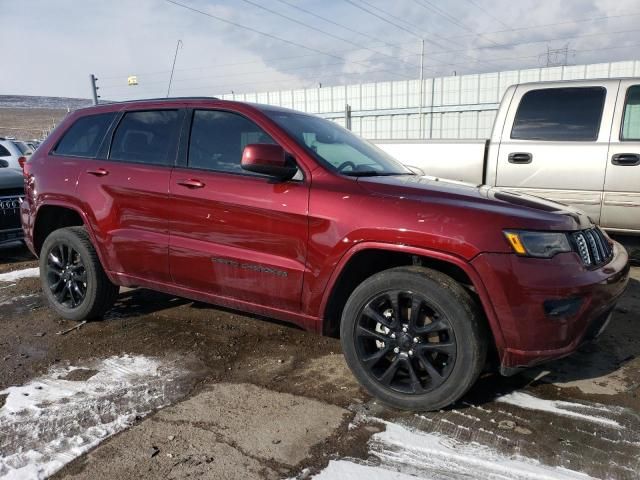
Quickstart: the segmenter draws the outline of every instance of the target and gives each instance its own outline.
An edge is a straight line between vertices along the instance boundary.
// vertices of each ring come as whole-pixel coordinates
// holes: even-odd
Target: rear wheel
[[[469,293],[449,277],[439,272],[420,267],[400,267],[381,272],[371,277],[356,288],[345,305],[341,325],[341,340],[347,363],[360,383],[372,394],[386,404],[400,409],[431,410],[442,408],[456,401],[475,383],[485,362],[488,336],[484,321]]]
[[[53,231],[45,240],[40,255],[40,271],[43,290],[52,308],[62,317],[73,321],[92,320],[101,317],[113,304],[120,288],[110,282],[101,265],[95,250],[84,227],[70,227]]]

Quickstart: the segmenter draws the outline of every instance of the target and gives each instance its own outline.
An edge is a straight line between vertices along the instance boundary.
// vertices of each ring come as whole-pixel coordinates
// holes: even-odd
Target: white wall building
[[[425,79],[420,102],[420,80],[394,81],[255,93],[217,95],[219,98],[276,105],[316,114],[344,125],[345,105],[350,104],[352,111],[352,131],[368,139],[468,139],[485,138],[489,136],[501,97],[510,85],[528,82],[597,78],[640,76],[640,61],[619,62],[529,69]]]

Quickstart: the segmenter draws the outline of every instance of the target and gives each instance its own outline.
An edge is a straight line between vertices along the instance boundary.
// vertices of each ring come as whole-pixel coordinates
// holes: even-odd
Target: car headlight
[[[562,232],[549,232],[509,230],[503,233],[514,251],[517,255],[544,258],[550,258],[559,253],[569,252],[573,251],[572,247],[566,234]]]

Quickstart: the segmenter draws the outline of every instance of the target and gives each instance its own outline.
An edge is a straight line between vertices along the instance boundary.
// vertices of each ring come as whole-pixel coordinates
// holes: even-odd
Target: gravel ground
[[[595,478],[638,479],[640,436],[640,333],[637,324],[640,307],[640,268],[633,268],[631,286],[617,309],[610,327],[597,344],[586,347],[573,356],[509,378],[486,374],[458,406],[438,412],[421,414],[401,413],[381,407],[359,388],[343,361],[339,341],[314,335],[276,322],[144,290],[122,290],[116,306],[102,322],[92,322],[70,331],[76,324],[59,319],[46,307],[37,277],[0,281],[0,457],[0,478],[21,465],[34,477],[55,473],[55,478],[282,478],[320,474],[318,478],[375,478],[466,478],[483,473],[484,478],[571,478],[576,471]],[[37,264],[22,247],[0,249],[0,274],[32,268]]]

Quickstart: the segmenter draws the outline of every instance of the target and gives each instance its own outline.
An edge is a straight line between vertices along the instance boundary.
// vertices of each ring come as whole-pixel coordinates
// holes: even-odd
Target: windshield
[[[345,175],[354,176],[413,175],[411,171],[381,150],[333,122],[317,117],[293,112],[265,109],[265,113],[316,158],[331,169]]]

